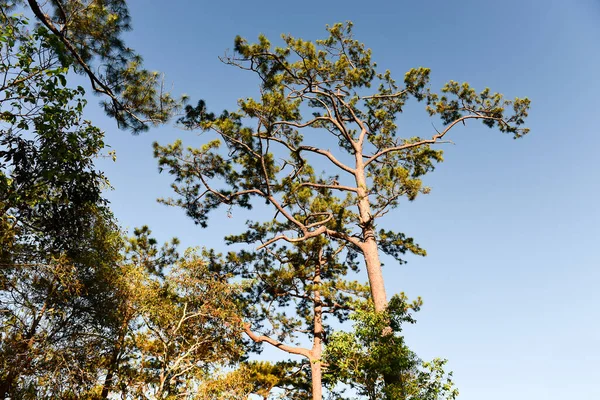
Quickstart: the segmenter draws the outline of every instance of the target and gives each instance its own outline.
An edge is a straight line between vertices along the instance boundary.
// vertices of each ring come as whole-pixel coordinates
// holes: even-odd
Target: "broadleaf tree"
[[[173,244],[160,250],[146,228],[136,231],[136,238],[126,243],[102,195],[108,182],[93,162],[104,150],[104,133],[82,117],[86,102],[84,88],[68,86],[68,71],[75,67],[68,55],[63,54],[54,34],[42,25],[35,25],[22,15],[10,15],[5,7],[0,12],[0,241],[0,398],[39,399],[96,399],[119,395],[131,398],[163,398],[187,392],[190,399],[215,367],[234,362],[243,352],[238,342],[241,334],[234,285],[229,285],[228,278],[208,271],[206,262],[192,251],[178,258]]]
[[[2,363],[0,378],[0,397],[39,398],[62,395],[80,396],[96,381],[95,366],[103,356],[102,351],[111,327],[114,300],[112,267],[119,257],[119,234],[112,216],[101,196],[101,190],[107,183],[103,174],[95,169],[93,161],[104,148],[103,133],[81,117],[85,102],[83,88],[67,88],[65,75],[68,67],[58,58],[51,34],[43,27],[29,28],[28,20],[20,15],[8,16],[3,9],[0,15],[0,73],[2,77],[0,127],[0,348]]]
[[[209,259],[194,249],[188,249],[182,257],[176,251],[176,241],[159,248],[147,227],[135,230],[135,236],[129,239],[121,262],[115,269],[118,278],[115,289],[120,293],[118,311],[121,329],[114,338],[106,363],[103,367],[106,372],[101,391],[101,398],[119,397],[141,399],[196,398],[197,390],[207,390],[206,385],[212,382],[211,375],[219,368],[234,365],[244,353],[241,340],[242,326],[240,322],[237,295],[240,285],[230,284],[228,275],[211,269]]]
[[[353,331],[335,331],[329,341],[322,361],[328,365],[325,378],[329,385],[335,389],[337,383],[342,383],[357,391],[348,398],[354,398],[358,395],[371,400],[386,399],[419,400],[453,400],[459,395],[452,380],[452,374],[444,371],[445,360],[437,358],[429,362],[421,361],[415,353],[408,348],[401,333],[405,324],[417,322],[411,314],[420,309],[422,302],[420,298],[410,303],[402,292],[392,297],[385,312],[375,312],[372,302],[365,302],[350,316],[354,322]],[[344,390],[333,391],[336,399],[344,399]],[[393,382],[385,381],[386,376],[397,377]],[[388,331],[385,336],[380,335],[383,330]]]

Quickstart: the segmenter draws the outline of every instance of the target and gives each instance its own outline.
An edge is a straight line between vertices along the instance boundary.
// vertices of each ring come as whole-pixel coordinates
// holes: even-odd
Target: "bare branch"
[[[366,166],[380,157],[387,153],[400,151],[424,145],[429,144],[439,143],[439,139],[443,138],[451,129],[459,123],[464,121],[468,119],[493,119],[499,121],[503,120],[500,118],[494,118],[486,116],[476,115],[468,115],[460,118],[454,121],[447,127],[441,132],[435,135],[431,139],[427,139],[412,143],[405,143],[405,144],[384,149],[371,156],[364,164]]]
[[[308,182],[304,182],[299,185],[301,187],[308,186],[306,187],[323,188],[344,191],[348,191],[356,193],[358,192],[358,189],[354,187],[347,186],[336,184],[321,184]]]
[[[244,331],[254,342],[259,343],[265,342],[270,344],[275,347],[291,354],[301,355],[305,357],[310,358],[310,351],[304,348],[286,345],[268,336],[264,335],[260,335],[253,332],[250,327],[250,324],[246,323],[244,326]]]

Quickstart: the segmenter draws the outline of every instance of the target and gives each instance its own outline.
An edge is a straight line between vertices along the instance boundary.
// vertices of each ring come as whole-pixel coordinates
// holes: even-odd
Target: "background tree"
[[[135,231],[135,236],[130,239],[125,250],[125,260],[115,269],[119,278],[115,288],[120,294],[120,329],[114,339],[106,366],[106,372],[101,394],[102,399],[112,395],[138,399],[196,398],[196,393],[219,367],[231,366],[243,356],[243,348],[241,340],[242,327],[239,316],[238,286],[229,282],[230,277],[210,268],[210,262],[191,248],[181,257],[175,250],[176,241],[159,248],[146,226]]]
[[[0,199],[1,215],[6,229],[20,230],[23,239],[34,231],[42,233],[37,238],[41,246],[48,246],[59,252],[76,244],[76,238],[83,235],[88,228],[87,218],[90,214],[90,208],[104,205],[100,193],[102,186],[107,184],[104,176],[93,167],[93,159],[98,156],[104,147],[103,134],[100,130],[81,118],[85,103],[83,88],[66,88],[66,69],[62,66],[53,50],[52,39],[43,28],[35,29],[31,34],[27,34],[27,20],[21,17],[7,17],[0,13],[2,23],[0,29],[2,67],[0,73],[3,78],[0,121]],[[7,243],[0,251],[8,252],[14,247]],[[4,232],[2,237],[13,237],[9,232]]]
[[[112,294],[110,290],[111,268],[119,253],[119,236],[112,217],[100,195],[106,178],[93,167],[93,160],[103,148],[102,133],[80,117],[85,104],[82,88],[70,89],[66,87],[65,69],[57,58],[51,36],[42,27],[27,32],[27,20],[22,17],[8,17],[2,9],[0,29],[2,92],[0,123],[0,314],[2,321],[0,350],[4,364],[0,376],[0,398],[8,394],[41,398],[59,393],[69,396],[82,396],[96,380],[93,366],[100,357],[106,331],[109,327]]]
[[[102,103],[107,114],[115,118],[121,127],[129,128],[136,132],[148,129],[149,125],[162,123],[166,121],[177,107],[177,103],[164,88],[162,74],[143,69],[142,57],[126,45],[122,38],[122,34],[131,29],[131,20],[125,0],[55,0],[47,2],[32,0],[0,0],[0,7],[5,16],[11,11],[30,10],[51,38],[54,49],[62,64],[68,64],[76,72],[88,77],[92,90],[106,98]]]
[[[230,286],[226,277],[210,274],[201,258],[190,253],[183,258],[178,257],[173,244],[160,250],[146,228],[137,231],[137,239],[125,242],[100,192],[108,183],[103,174],[95,169],[93,162],[104,148],[103,133],[81,117],[86,103],[83,88],[68,88],[66,76],[74,61],[63,53],[55,35],[44,26],[31,27],[23,16],[8,16],[4,7],[0,13],[0,72],[2,80],[0,107],[0,303],[0,397],[40,399],[49,398],[106,398],[131,383],[141,397],[163,398],[185,388],[195,387],[215,364],[233,361],[241,352],[237,343],[241,326],[233,319],[235,286]]]

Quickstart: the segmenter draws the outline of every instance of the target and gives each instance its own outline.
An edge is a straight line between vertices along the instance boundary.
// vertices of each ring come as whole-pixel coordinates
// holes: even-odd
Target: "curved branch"
[[[277,241],[283,240],[289,243],[296,243],[301,242],[320,235],[327,232],[327,228],[322,225],[319,228],[313,231],[308,231],[303,228],[304,236],[297,238],[291,238],[285,235],[279,235],[267,241],[261,245],[257,247],[257,250],[264,248]],[[316,224],[321,224],[325,222],[321,222],[309,225],[312,226]]]
[[[264,335],[260,335],[253,332],[250,327],[249,322],[244,325],[244,331],[254,342],[259,343],[265,342],[275,347],[291,354],[301,355],[305,357],[310,358],[310,351],[304,348],[286,345],[268,336]]]
[[[474,115],[468,115],[460,118],[454,121],[445,129],[441,132],[435,135],[431,139],[427,139],[412,143],[406,143],[402,145],[398,146],[390,147],[382,150],[371,156],[364,164],[366,166],[372,162],[377,160],[378,158],[387,153],[399,151],[428,144],[438,143],[438,140],[444,137],[455,125],[468,119],[493,119],[499,121],[503,120],[500,118],[494,118],[486,116]]]
[[[291,152],[298,153],[305,151],[311,152],[322,155],[329,159],[333,164],[344,171],[354,175],[356,171],[352,168],[346,165],[341,162],[328,150],[324,150],[316,147],[303,145],[296,148],[292,146],[288,143],[281,139],[271,136],[264,136],[259,134],[258,137],[274,141],[283,145],[288,148]]]

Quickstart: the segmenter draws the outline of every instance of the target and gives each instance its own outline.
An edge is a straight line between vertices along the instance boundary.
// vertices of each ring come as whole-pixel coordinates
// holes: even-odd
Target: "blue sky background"
[[[431,88],[439,88],[448,80],[467,81],[479,90],[487,86],[508,96],[531,98],[530,135],[518,141],[477,123],[451,132],[455,145],[444,145],[446,161],[424,180],[433,192],[388,214],[383,226],[407,233],[429,251],[427,258],[410,258],[408,265],[398,266],[388,258],[384,271],[388,295],[404,291],[411,297],[422,296],[426,302],[416,325],[406,329],[407,342],[422,358],[447,357],[463,400],[600,399],[600,257],[598,253],[600,230],[598,155],[600,140],[598,124],[600,83],[600,2],[596,0],[546,1],[330,1],[236,1],[212,2],[131,0],[130,5],[134,29],[127,36],[128,43],[145,57],[146,67],[164,72],[175,94],[187,93],[194,100],[205,99],[212,110],[235,108],[237,98],[255,95],[258,83],[253,75],[221,64],[217,57],[231,46],[237,33],[252,40],[261,32],[277,43],[281,32],[309,39],[325,38],[324,25],[351,19],[355,24],[355,36],[373,50],[373,59],[400,79],[409,68],[421,66],[432,68]],[[177,235],[186,246],[205,246],[224,250],[222,236],[240,230],[250,213],[235,210],[232,218],[226,218],[226,210],[215,212],[207,231],[195,226],[182,212],[156,203],[155,198],[170,196],[170,176],[159,173],[151,149],[152,141],[167,143],[182,137],[187,144],[202,143],[203,138],[170,125],[135,137],[120,130],[91,103],[86,115],[107,132],[106,142],[117,152],[118,162],[99,161],[115,189],[107,194],[116,215],[125,228],[148,224],[161,241]],[[410,108],[398,121],[405,136],[431,135],[431,123],[420,105]]]

